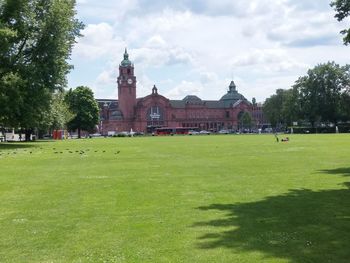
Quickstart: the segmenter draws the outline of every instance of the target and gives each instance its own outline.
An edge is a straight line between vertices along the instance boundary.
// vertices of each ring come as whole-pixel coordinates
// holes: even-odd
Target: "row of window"
[[[187,128],[191,127],[205,129],[216,129],[220,128],[225,127],[225,123],[221,122],[210,122],[206,123],[182,123],[182,127],[186,127]],[[232,124],[227,122],[226,127],[228,127],[232,126]]]

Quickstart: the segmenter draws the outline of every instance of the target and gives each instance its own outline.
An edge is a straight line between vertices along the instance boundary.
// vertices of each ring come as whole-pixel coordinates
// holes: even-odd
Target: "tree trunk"
[[[82,129],[78,128],[78,137],[80,140],[81,136],[81,130]]]
[[[31,140],[31,136],[32,130],[30,129],[25,129],[25,141],[27,141],[27,142]]]

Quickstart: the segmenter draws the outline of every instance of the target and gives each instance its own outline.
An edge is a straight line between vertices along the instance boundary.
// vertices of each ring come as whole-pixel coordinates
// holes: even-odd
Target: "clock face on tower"
[[[128,84],[132,84],[133,82],[133,81],[130,77],[127,81]]]
[[[119,84],[123,83],[122,82],[121,78],[119,81]]]

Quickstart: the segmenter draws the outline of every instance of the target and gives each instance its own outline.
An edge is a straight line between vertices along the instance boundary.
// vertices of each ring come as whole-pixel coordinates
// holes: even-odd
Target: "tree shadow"
[[[32,148],[38,147],[39,146],[32,143],[33,142],[29,143],[24,142],[18,143],[13,143],[3,142],[5,143],[0,143],[0,151],[3,150],[13,150],[17,149]]]
[[[290,190],[286,195],[267,197],[266,199],[250,203],[222,204],[212,204],[198,209],[212,213],[211,210],[221,211],[225,217],[215,220],[195,223],[194,227],[200,227],[206,231],[211,230],[210,232],[200,237],[198,241],[198,247],[203,249],[228,248],[238,251],[262,251],[267,258],[274,257],[287,259],[291,262],[350,262],[350,190],[346,189],[315,191],[304,189]],[[327,170],[326,173],[349,175],[350,167],[332,170]],[[344,184],[349,187],[349,183]]]
[[[334,169],[320,170],[320,172],[329,174],[333,174],[346,176],[350,176],[350,167],[346,167],[348,168],[338,168]]]

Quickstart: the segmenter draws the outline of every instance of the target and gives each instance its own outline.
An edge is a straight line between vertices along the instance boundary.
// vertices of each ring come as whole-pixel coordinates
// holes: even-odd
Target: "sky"
[[[349,20],[340,23],[334,18],[335,12],[329,4],[331,0],[175,0],[77,0],[77,18],[84,23],[85,27],[73,50],[70,63],[75,67],[68,76],[68,84],[71,89],[81,85],[92,88],[97,99],[117,99],[117,83],[118,67],[123,58],[124,49],[127,48],[130,60],[134,63],[137,82],[137,97],[142,97],[151,93],[152,86],[156,85],[160,94],[172,99],[181,99],[188,95],[196,95],[205,100],[218,100],[226,93],[231,80],[235,81],[238,91],[250,101],[254,96],[258,102],[262,102],[280,88],[289,89],[299,77],[307,74],[307,70],[319,64],[334,61],[341,65],[349,63],[350,47],[343,45],[340,31],[349,26]]]

